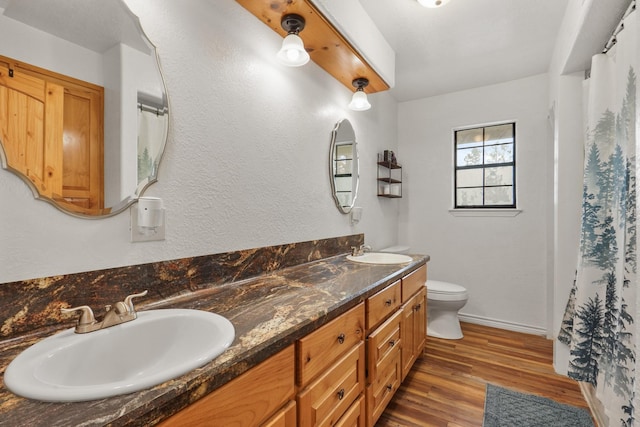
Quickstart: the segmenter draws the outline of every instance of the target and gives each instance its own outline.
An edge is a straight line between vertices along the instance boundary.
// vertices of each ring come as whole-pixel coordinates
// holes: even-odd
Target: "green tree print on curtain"
[[[636,356],[634,314],[637,308],[636,291],[637,246],[636,241],[636,128],[636,76],[633,67],[628,67],[626,77],[626,89],[617,114],[606,107],[597,120],[592,132],[587,131],[585,155],[579,260],[575,279],[567,305],[558,340],[570,346],[569,377],[595,385],[598,397],[604,402],[611,425],[631,427],[635,421]]]

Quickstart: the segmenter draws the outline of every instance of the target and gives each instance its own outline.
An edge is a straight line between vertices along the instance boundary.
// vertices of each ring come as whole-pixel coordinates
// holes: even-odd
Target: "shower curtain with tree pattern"
[[[570,296],[558,339],[570,347],[568,374],[571,378],[590,383],[596,387],[596,395],[604,406],[610,426],[640,426],[635,420],[635,410],[638,406],[638,347],[640,335],[638,310],[636,268],[637,261],[636,232],[636,171],[638,167],[636,156],[637,137],[640,121],[638,117],[636,81],[639,59],[637,12],[632,12],[624,21],[624,29],[617,35],[617,43],[605,54],[595,55],[592,60],[591,77],[585,83],[585,151],[581,234],[579,256],[575,282]]]

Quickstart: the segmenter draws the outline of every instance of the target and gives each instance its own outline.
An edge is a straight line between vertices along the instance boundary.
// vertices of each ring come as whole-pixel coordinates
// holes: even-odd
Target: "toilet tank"
[[[405,254],[409,252],[409,246],[399,245],[395,245],[397,246],[392,246],[385,248],[382,249],[378,252],[383,252],[398,253]]]

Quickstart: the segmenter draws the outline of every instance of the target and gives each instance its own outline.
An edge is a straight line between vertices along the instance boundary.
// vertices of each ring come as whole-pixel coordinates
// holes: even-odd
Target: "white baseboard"
[[[547,336],[547,332],[545,328],[543,328],[511,322],[474,315],[459,313],[458,316],[461,321],[491,327],[536,335]]]
[[[592,415],[595,420],[597,426],[600,427],[609,426],[608,418],[605,414],[604,408],[599,400],[595,395],[595,391],[593,386],[591,384],[583,382],[578,382],[583,396],[585,399],[588,405]]]

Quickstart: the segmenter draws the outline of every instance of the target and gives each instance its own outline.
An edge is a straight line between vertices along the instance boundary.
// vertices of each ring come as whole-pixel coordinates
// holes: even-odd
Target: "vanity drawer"
[[[376,422],[384,410],[398,388],[401,382],[401,357],[400,348],[398,345],[390,354],[378,367],[378,377],[372,380],[371,384],[367,386],[367,397],[366,402],[367,408],[367,426],[374,426]]]
[[[394,357],[394,352],[399,349],[404,345],[401,341],[401,323],[403,316],[403,311],[399,310],[371,334],[367,339],[367,365],[369,381],[372,381],[379,376],[379,370],[385,365],[385,360]]]
[[[364,397],[360,396],[352,405],[342,417],[334,427],[366,427],[366,411]]]
[[[364,343],[361,343],[354,347],[333,366],[312,383],[304,390],[298,394],[297,403],[299,413],[299,427],[312,426],[333,426],[347,411],[354,401],[361,395],[364,388]]]
[[[424,287],[427,279],[427,268],[425,264],[419,268],[406,276],[402,278],[402,301],[403,303],[407,301],[417,292]]]
[[[303,338],[297,341],[296,346],[297,364],[298,368],[297,377],[297,384],[302,387],[306,385],[318,375],[323,372],[341,356],[353,347],[364,340],[364,304],[362,303]]]
[[[366,300],[366,325],[367,331],[371,331],[387,317],[398,309],[401,303],[401,280],[398,280],[384,289]]]

